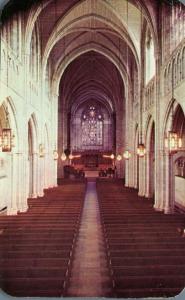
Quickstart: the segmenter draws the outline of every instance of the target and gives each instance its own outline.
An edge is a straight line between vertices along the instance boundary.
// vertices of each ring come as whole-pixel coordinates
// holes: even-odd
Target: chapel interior
[[[0,3],[0,229],[0,288],[3,296],[26,297],[97,297],[117,298],[173,297],[182,293],[185,286],[185,1],[169,0],[6,0]]]

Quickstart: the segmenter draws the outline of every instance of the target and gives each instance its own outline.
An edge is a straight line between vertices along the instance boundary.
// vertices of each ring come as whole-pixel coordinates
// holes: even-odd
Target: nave
[[[0,272],[1,288],[10,295],[17,296],[47,296],[51,297],[70,296],[139,297],[175,296],[180,293],[185,285],[185,240],[183,235],[185,223],[185,218],[183,214],[165,215],[154,210],[152,201],[143,197],[139,197],[134,189],[124,188],[121,180],[109,179],[97,179],[96,182],[76,180],[64,180],[61,187],[45,190],[45,196],[38,199],[29,199],[29,209],[27,213],[10,216],[0,215]]]

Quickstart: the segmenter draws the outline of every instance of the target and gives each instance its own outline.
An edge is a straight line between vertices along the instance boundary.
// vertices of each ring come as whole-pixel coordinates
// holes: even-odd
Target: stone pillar
[[[19,212],[26,212],[28,208],[27,200],[27,196],[25,192],[26,188],[26,183],[24,179],[25,179],[24,164],[24,158],[23,153],[19,153],[15,154],[17,155],[18,168],[17,173],[17,185],[18,195],[17,204]]]
[[[33,184],[33,189],[32,193],[31,198],[37,198],[37,197],[39,193],[38,190],[39,192],[39,187],[40,179],[38,175],[39,170],[38,161],[38,153],[34,152],[32,155],[32,166],[33,170],[32,168],[33,176],[33,181],[32,186]]]
[[[172,155],[171,155],[168,153],[166,153],[166,159],[165,174],[166,182],[165,186],[166,188],[165,199],[165,203],[164,210],[165,214],[172,214],[174,211],[174,201],[173,196],[174,198],[173,187],[173,162]]]
[[[162,190],[164,186],[165,182],[163,181],[164,171],[164,163],[165,159],[163,151],[161,151],[161,148],[163,144],[163,133],[160,129],[164,126],[161,122],[161,107],[162,89],[163,81],[160,79],[164,78],[161,75],[162,53],[159,48],[156,51],[155,55],[156,61],[155,92],[155,111],[154,109],[155,117],[155,170],[154,179],[155,183],[155,187],[154,192],[155,190],[154,209],[157,211],[163,211],[164,191]]]
[[[151,197],[150,192],[150,153],[148,150],[145,156],[146,166],[146,175],[145,190],[145,197],[149,198]]]
[[[37,160],[37,167],[38,165],[37,172],[38,179],[37,182],[39,183],[37,187],[37,196],[42,197],[44,196],[44,191],[43,193],[44,185],[44,159],[43,157],[39,157]],[[35,184],[35,181],[34,182]]]
[[[115,163],[117,171],[116,170],[117,174],[118,179],[119,178],[123,178],[123,161],[121,160],[122,161],[117,161],[116,159]]]
[[[53,187],[57,187],[58,183],[57,185],[57,167],[58,161],[53,161],[52,166],[53,166],[52,170],[53,168]]]
[[[10,184],[11,182],[10,188],[11,190],[10,195],[10,199],[8,203],[7,210],[7,215],[17,215],[18,210],[17,203],[17,177],[18,173],[17,172],[18,168],[18,164],[17,157],[15,153],[11,153],[10,156]]]
[[[145,194],[145,161],[144,156],[143,158],[139,158],[139,188],[138,195],[140,196],[144,196]]]
[[[154,204],[154,209],[157,211],[163,211],[164,209],[165,188],[166,183],[165,180],[165,171],[166,157],[164,152],[159,150],[156,150],[155,153],[155,187],[154,191],[155,195]],[[158,173],[158,177],[157,175]]]
[[[134,153],[133,164],[133,178],[134,188],[137,189],[139,188],[138,184],[139,168],[139,161],[138,157],[136,153]]]
[[[134,187],[134,176],[135,178],[134,169],[134,163],[133,154],[129,160],[128,165],[129,172],[128,170],[128,181],[129,187]]]
[[[131,161],[130,159],[126,159],[125,162],[125,185],[126,187],[130,187],[131,186],[130,179],[130,175],[131,169],[132,169],[130,165],[131,165]]]

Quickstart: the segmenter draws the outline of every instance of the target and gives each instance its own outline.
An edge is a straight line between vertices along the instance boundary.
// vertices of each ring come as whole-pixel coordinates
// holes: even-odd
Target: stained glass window
[[[103,143],[103,116],[100,109],[93,105],[90,105],[82,114],[82,124],[81,122],[82,128],[82,145],[85,146],[92,146],[90,145],[97,146],[101,146]]]

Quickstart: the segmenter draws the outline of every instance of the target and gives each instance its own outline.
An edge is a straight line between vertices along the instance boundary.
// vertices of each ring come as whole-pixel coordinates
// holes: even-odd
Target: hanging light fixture
[[[169,150],[169,152],[175,152],[181,149],[182,147],[182,138],[180,137],[179,136],[176,132],[172,131],[168,131],[167,135],[165,139],[165,148]]]
[[[8,109],[6,106],[5,110],[6,116],[6,127],[2,129],[2,131],[0,135],[0,147],[2,150],[2,152],[10,152],[12,151],[12,147],[14,147],[14,140],[15,136],[12,134],[12,130],[9,127],[8,116],[9,112],[8,114]]]
[[[115,155],[113,154],[111,154],[110,157],[113,161],[115,157]]]
[[[53,158],[54,160],[58,160],[58,154],[57,150],[54,150],[53,153]]]
[[[61,156],[61,160],[64,161],[68,158],[67,157],[65,153],[63,152]]]
[[[57,150],[54,150],[53,153],[53,158],[54,160],[58,160],[58,154]]]
[[[165,147],[170,153],[175,152],[176,152],[182,148],[182,139],[177,132],[176,132],[172,129],[168,131],[165,138]],[[171,128],[173,128],[174,116],[174,103],[176,100],[174,97],[174,63],[172,63],[172,74],[171,78],[172,82],[172,96],[171,100],[172,104],[171,113]],[[173,1],[172,3],[172,19],[175,17],[173,15]],[[174,23],[173,19],[172,21],[172,24],[174,24]]]
[[[144,144],[142,140],[142,132],[143,128],[141,127],[143,127],[142,122],[142,93],[140,90],[140,126],[139,139],[139,143],[137,149],[137,154],[140,158],[144,157],[146,153],[146,149]],[[141,27],[142,25],[142,6],[141,8]]]
[[[146,149],[143,143],[139,143],[138,147],[137,148],[137,152],[138,156],[142,158],[143,157],[144,157],[146,153]]]
[[[125,150],[123,154],[124,159],[129,160],[131,158],[131,154],[129,150]]]
[[[142,158],[143,157],[144,157],[146,153],[146,149],[145,146],[142,141],[142,115],[141,118],[141,122],[140,120],[141,124],[140,127],[141,125],[140,132],[140,141],[137,148],[137,155]],[[141,104],[140,105],[141,107]]]
[[[73,155],[71,154],[69,154],[69,160],[72,160],[73,159]]]
[[[121,161],[122,159],[122,157],[119,153],[116,158],[118,160],[116,161]]]
[[[58,156],[58,152],[56,148],[56,144],[55,143],[55,147],[53,151],[53,158],[54,160],[58,160],[59,154]]]

